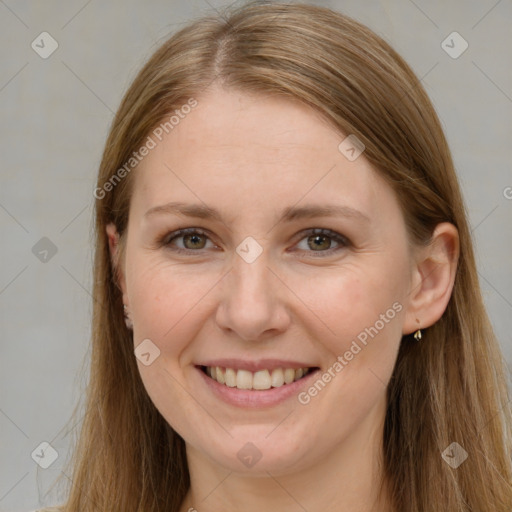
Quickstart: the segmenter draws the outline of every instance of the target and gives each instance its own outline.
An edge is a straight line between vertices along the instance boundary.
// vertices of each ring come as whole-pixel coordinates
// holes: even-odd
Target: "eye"
[[[349,245],[349,241],[343,236],[329,229],[323,229],[317,228],[308,230],[300,234],[307,235],[300,239],[300,243],[297,245],[301,251],[316,253],[320,255],[331,254],[334,252],[338,251]],[[333,242],[338,245],[336,247],[332,247]],[[306,242],[302,244],[302,248],[301,245],[302,241]]]
[[[197,228],[186,228],[174,232],[162,240],[162,244],[177,252],[187,252],[201,250],[207,248],[207,241],[211,241],[205,231]],[[173,247],[173,242],[181,239],[181,247],[179,243],[177,247]]]
[[[302,232],[297,245],[299,251],[313,253],[315,257],[333,253],[341,250],[350,244],[347,238],[329,229],[314,228]],[[185,228],[174,232],[164,237],[161,241],[161,245],[166,247],[177,253],[185,253],[198,252],[205,249],[212,248],[218,248],[211,240],[207,232],[199,228]],[[337,245],[334,248],[333,243]],[[292,252],[296,252],[295,248]]]

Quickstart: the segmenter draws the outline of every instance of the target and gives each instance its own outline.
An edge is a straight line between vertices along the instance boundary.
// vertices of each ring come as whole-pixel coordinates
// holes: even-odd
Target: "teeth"
[[[289,384],[295,380],[295,370],[293,369],[286,369],[284,372],[284,380],[285,384]]]
[[[225,375],[225,384],[229,387],[236,387],[237,385],[237,374],[234,370],[230,368],[226,368]]]
[[[224,373],[220,367],[216,367],[216,379],[219,383],[224,384],[225,382],[225,380]]]
[[[271,389],[271,379],[270,374],[268,370],[263,370],[261,371],[254,372],[252,385],[253,389],[262,390]]]
[[[301,368],[297,369],[289,368],[284,369],[278,368],[271,371],[265,369],[253,373],[249,371],[241,369],[237,371],[231,368],[211,367],[206,367],[206,374],[221,384],[231,387],[248,390],[266,390],[283,386],[285,384],[289,384],[301,378],[309,373],[310,368]]]
[[[251,372],[244,370],[238,370],[236,380],[237,388],[240,389],[252,389],[253,381],[253,377]]]
[[[282,369],[275,369],[272,371],[271,380],[271,386],[274,387],[279,387],[283,385],[284,383],[284,374]]]

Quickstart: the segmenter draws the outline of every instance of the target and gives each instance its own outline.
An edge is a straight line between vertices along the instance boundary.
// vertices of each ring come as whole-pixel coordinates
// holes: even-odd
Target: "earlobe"
[[[117,284],[124,296],[125,294],[125,283],[123,270],[119,260],[119,245],[120,237],[116,227],[114,223],[109,223],[106,227],[106,232],[108,240],[111,263],[114,274],[116,278]]]
[[[117,252],[119,241],[119,235],[117,231],[116,227],[113,223],[109,223],[106,227],[106,231],[108,239],[110,252],[111,260],[114,265],[117,265]]]
[[[409,303],[403,328],[403,334],[410,334],[420,329],[424,329],[431,326],[439,320],[445,311],[451,296],[453,289],[459,255],[459,242],[458,231],[453,224],[445,222],[437,225],[432,236],[431,243],[420,251],[418,259],[415,265],[409,299]]]

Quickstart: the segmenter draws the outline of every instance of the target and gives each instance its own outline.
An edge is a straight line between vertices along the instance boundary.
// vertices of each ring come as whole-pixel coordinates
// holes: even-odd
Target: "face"
[[[197,98],[198,105],[149,152],[136,171],[122,268],[124,300],[133,319],[135,348],[144,341],[144,357],[137,361],[145,388],[164,418],[185,440],[189,451],[232,471],[284,473],[313,466],[327,456],[348,449],[358,439],[365,439],[382,426],[385,410],[385,392],[397,356],[411,282],[411,258],[404,220],[394,193],[362,155],[351,162],[338,147],[344,138],[310,108],[292,101],[217,89]]]

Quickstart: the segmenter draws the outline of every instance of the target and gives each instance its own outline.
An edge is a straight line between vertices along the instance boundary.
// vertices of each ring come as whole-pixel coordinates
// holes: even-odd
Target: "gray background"
[[[75,405],[83,394],[85,380],[80,371],[88,365],[91,303],[91,221],[95,176],[108,128],[122,95],[142,63],[172,33],[190,19],[229,4],[225,2],[151,0],[147,2],[112,0],[49,1],[0,0],[0,92],[1,158],[0,223],[1,230],[0,299],[1,348],[0,369],[0,510],[17,512],[60,502],[56,490],[46,493],[63,468],[76,429],[63,430]],[[423,82],[439,114],[449,140],[461,182],[476,245],[480,278],[488,310],[510,367],[512,360],[512,275],[511,270],[512,226],[512,183],[512,87],[511,0],[452,1],[352,0],[313,3],[338,9],[363,22],[390,42],[406,59]],[[60,455],[48,469],[40,469],[30,455],[42,441],[49,441]],[[42,31],[48,31],[60,46],[48,59],[42,59],[30,46]],[[441,42],[453,31],[458,31],[470,46],[455,60],[442,49]],[[51,240],[58,252],[43,263],[31,250],[43,236]]]

